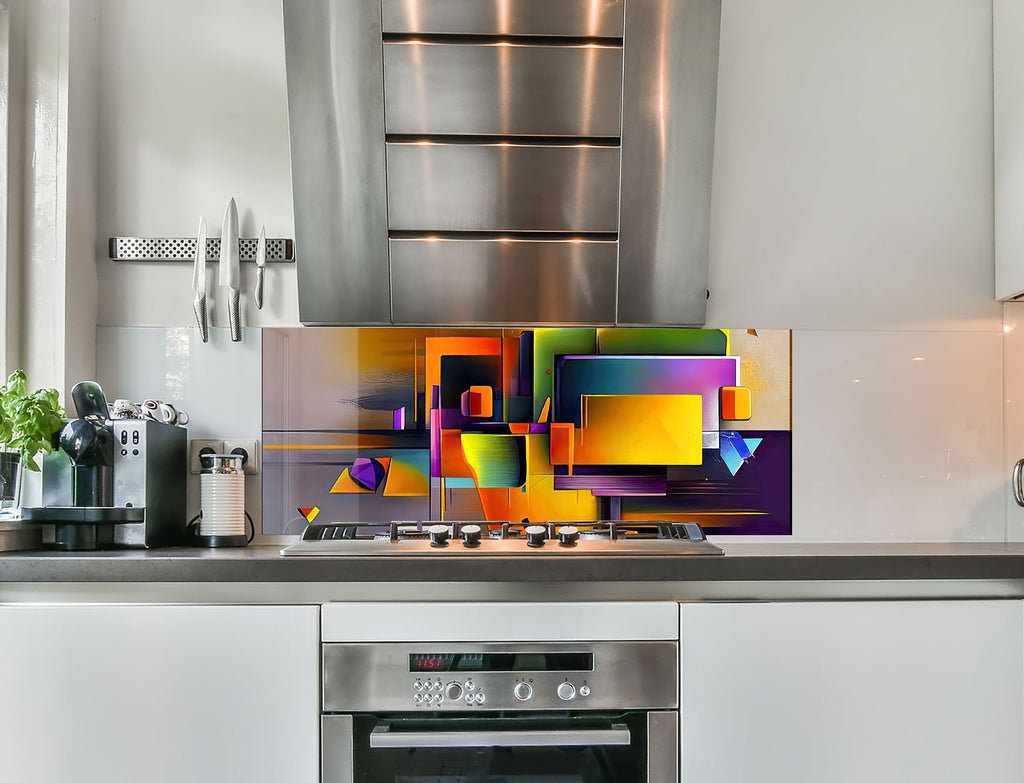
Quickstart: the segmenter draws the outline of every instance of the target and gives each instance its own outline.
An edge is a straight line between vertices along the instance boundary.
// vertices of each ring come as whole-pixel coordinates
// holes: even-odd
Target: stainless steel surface
[[[515,730],[499,731],[408,731],[392,732],[387,725],[377,726],[371,732],[368,743],[371,748],[463,748],[502,747],[563,747],[629,745],[631,741],[630,731],[626,725],[614,724],[608,729],[574,729],[570,728],[548,731]]]
[[[185,428],[148,420],[126,420],[113,421],[115,446],[114,459],[113,506],[145,508],[145,518],[143,522],[114,526],[114,543],[121,546],[142,547],[158,547],[181,543],[186,522],[187,432]]]
[[[254,303],[258,309],[262,309],[264,292],[266,256],[267,242],[266,238],[265,227],[261,227],[260,233],[257,242],[257,248],[255,262],[257,270],[256,281],[254,293]]]
[[[231,198],[227,205],[223,222],[219,263],[219,284],[228,289],[228,311],[231,340],[236,342],[241,340],[240,314],[239,310],[240,294],[239,246],[238,237],[238,218],[235,200]]]
[[[647,757],[647,783],[679,783],[679,713],[674,711],[648,712],[647,717],[647,736],[648,740]]]
[[[349,715],[321,715],[321,779],[326,783],[354,783],[353,743],[353,718]]]
[[[621,207],[619,233],[619,289],[617,323],[701,325],[705,322],[712,166],[717,95],[717,77],[721,0],[628,0],[625,13]]]
[[[323,708],[325,712],[399,711],[406,712],[417,709],[414,686],[417,680],[438,679],[443,682],[473,680],[473,691],[485,693],[487,710],[524,711],[565,710],[568,705],[556,696],[557,685],[568,680],[577,684],[586,683],[591,689],[591,695],[573,702],[574,710],[645,709],[673,709],[677,707],[678,658],[676,642],[613,642],[474,644],[432,642],[423,644],[390,643],[342,644],[322,644]],[[439,674],[409,672],[409,655],[426,652],[449,653],[471,652],[488,653],[523,653],[594,652],[594,671],[518,671],[450,672]],[[529,676],[535,694],[526,703],[514,696],[515,684]],[[482,707],[460,702],[443,702],[439,709],[462,713],[478,712]]]
[[[201,454],[200,457],[201,468],[200,473],[205,474],[230,474],[239,475],[243,474],[243,456],[236,454],[220,454],[213,453],[209,454]]]
[[[379,3],[345,0],[283,0],[292,179],[297,249],[302,259],[298,271],[299,312],[303,324],[388,324],[391,320],[385,176],[382,40]]]
[[[208,327],[206,297],[206,278],[207,228],[205,218],[200,217],[193,271],[193,281],[192,286],[195,293],[193,307],[202,342],[208,342]]]
[[[1012,486],[1014,498],[1018,505],[1024,507],[1024,485],[1022,485],[1022,472],[1024,472],[1024,459],[1020,459],[1014,466],[1012,478]]]
[[[386,132],[394,134],[452,134],[619,137],[622,82],[622,47],[593,45],[544,46],[507,43],[454,44],[418,42],[388,42],[384,43],[385,109]]]
[[[197,238],[177,238],[110,237],[108,251],[110,260],[121,262],[138,261],[156,261],[163,262],[194,261],[197,251]],[[268,238],[267,243],[266,261],[270,263],[294,263],[293,240],[283,238]],[[258,238],[239,238],[240,263],[255,261],[258,244]],[[221,238],[207,236],[205,258],[207,262],[217,262],[220,256]]]
[[[383,0],[383,32],[400,33],[445,33],[550,36],[621,37],[623,0],[517,0],[513,3],[503,0]]]
[[[711,161],[714,135],[720,0],[566,0],[556,3],[537,0],[384,0],[383,6],[339,0],[284,0],[294,201],[300,255],[299,304],[301,320],[308,325],[404,323],[444,324],[531,323],[703,324],[706,308]],[[448,232],[482,232],[472,240],[519,234],[521,239],[554,232],[557,238],[607,239],[618,244],[615,312],[608,316],[604,305],[608,276],[586,282],[576,275],[576,263],[534,262],[534,277],[511,287],[493,263],[447,279],[398,271],[389,240],[419,239]],[[428,303],[413,302],[422,288]],[[472,261],[465,257],[456,265],[461,271]],[[548,249],[574,254],[561,244]]]
[[[459,231],[615,232],[618,228],[619,149],[612,147],[479,144],[389,143],[387,149],[388,219],[390,230]],[[453,301],[462,296],[453,292]]]
[[[37,549],[42,546],[42,535],[40,526],[21,522],[0,521],[0,552],[7,552]]]
[[[401,324],[462,323],[540,323],[559,324],[582,323],[614,323],[617,247],[612,241],[473,240],[418,240],[392,239],[391,244],[394,321]]]
[[[392,542],[388,540],[348,540],[298,541],[283,548],[280,554],[286,557],[410,557],[423,556],[442,557],[451,559],[524,556],[563,559],[573,559],[581,557],[646,557],[721,556],[722,550],[707,541],[688,541],[670,542],[655,540],[582,541],[572,548],[562,547],[555,541],[540,547],[528,548],[524,539],[483,539],[477,547],[469,548],[457,541],[446,547],[431,547],[428,541],[423,539],[403,540]]]

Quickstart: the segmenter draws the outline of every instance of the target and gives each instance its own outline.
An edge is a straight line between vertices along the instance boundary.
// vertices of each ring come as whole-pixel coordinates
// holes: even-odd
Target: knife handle
[[[263,304],[264,286],[264,267],[258,266],[256,270],[256,281],[254,295],[254,302],[257,309],[262,309]]]
[[[208,327],[206,307],[206,297],[198,293],[194,300],[193,306],[202,342],[208,342]]]
[[[236,289],[230,290],[229,309],[229,323],[232,342],[241,342],[240,309],[240,292]]]

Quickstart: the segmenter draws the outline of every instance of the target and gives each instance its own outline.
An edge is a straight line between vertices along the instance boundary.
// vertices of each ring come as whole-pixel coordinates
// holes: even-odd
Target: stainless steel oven
[[[677,783],[679,735],[678,700],[678,645],[674,640],[648,641],[466,643],[441,642],[325,643],[323,648],[322,780],[329,783]]]

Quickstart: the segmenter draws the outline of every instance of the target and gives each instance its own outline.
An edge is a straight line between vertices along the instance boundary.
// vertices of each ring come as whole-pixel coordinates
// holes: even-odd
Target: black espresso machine
[[[187,429],[149,419],[111,419],[103,391],[96,382],[82,381],[71,390],[78,418],[69,420],[59,435],[59,448],[44,458],[42,470],[42,506],[22,508],[23,521],[43,524],[43,543],[65,550],[87,550],[114,547],[155,547],[182,544],[186,520]]]

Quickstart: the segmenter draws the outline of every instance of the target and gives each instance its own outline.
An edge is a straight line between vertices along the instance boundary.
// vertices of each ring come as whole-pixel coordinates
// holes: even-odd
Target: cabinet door
[[[955,782],[1020,783],[1024,769],[1022,762],[1022,610],[1020,601],[883,602],[687,605],[681,607],[681,700],[683,783],[918,783]]]
[[[290,782],[315,783],[318,777],[318,609],[314,607],[272,606],[12,606],[0,607],[0,755],[3,779],[23,783],[163,783]]]

